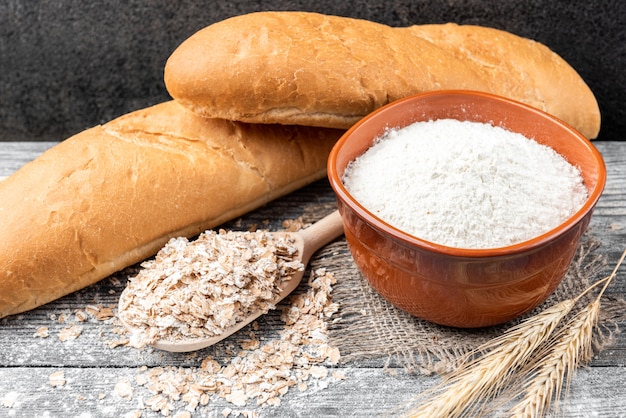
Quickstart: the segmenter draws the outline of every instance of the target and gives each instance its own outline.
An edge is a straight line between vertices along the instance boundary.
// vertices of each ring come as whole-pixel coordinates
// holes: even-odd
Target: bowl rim
[[[391,102],[379,108],[362,118],[347,130],[334,145],[327,160],[327,175],[332,188],[339,199],[372,227],[408,245],[444,255],[457,257],[476,258],[495,257],[536,250],[541,247],[565,234],[592,212],[603,192],[606,182],[606,167],[602,155],[590,141],[574,128],[560,119],[539,109],[512,99],[490,93],[468,90],[438,90],[414,94]],[[447,246],[426,240],[407,233],[393,226],[372,213],[360,203],[348,192],[335,169],[338,155],[345,143],[349,141],[353,133],[375,116],[405,102],[418,100],[431,96],[443,96],[445,95],[481,97],[491,101],[502,102],[518,107],[552,121],[571,133],[591,155],[596,164],[598,172],[597,181],[581,208],[566,220],[556,227],[546,232],[528,240],[506,246],[489,248],[464,248]]]

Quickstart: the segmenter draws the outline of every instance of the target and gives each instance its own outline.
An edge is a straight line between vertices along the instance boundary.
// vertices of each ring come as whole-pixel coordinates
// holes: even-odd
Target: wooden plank
[[[0,142],[0,178],[7,177],[27,162],[32,160],[47,149],[55,145],[58,142]]]

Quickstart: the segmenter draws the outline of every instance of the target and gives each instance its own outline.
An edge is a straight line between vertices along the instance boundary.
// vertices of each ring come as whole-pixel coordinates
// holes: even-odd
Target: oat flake
[[[44,327],[42,326],[37,329],[34,335],[36,337],[43,338],[47,338],[49,335],[49,331],[48,327]]]
[[[53,372],[49,377],[49,384],[53,387],[58,387],[63,386],[66,384],[66,380],[63,371]]]
[[[154,395],[145,402],[148,409],[163,414],[169,414],[183,406],[185,411],[193,412],[200,405],[205,406],[210,403],[210,397],[219,397],[240,408],[252,406],[262,407],[279,405],[282,397],[292,388],[303,392],[314,385],[317,389],[327,388],[329,381],[346,379],[345,375],[329,374],[329,367],[338,363],[340,356],[339,350],[329,345],[326,319],[331,317],[339,307],[332,302],[331,293],[336,278],[322,268],[311,273],[306,293],[294,294],[281,309],[281,319],[286,322],[278,338],[261,342],[254,333],[255,325],[251,324],[251,329],[228,364],[222,365],[211,356],[205,357],[198,368],[174,367],[141,367],[135,377],[135,384],[146,388]],[[253,410],[243,414],[254,418],[258,414]],[[236,412],[230,408],[225,408],[226,416]],[[300,312],[292,322],[294,309]]]
[[[217,335],[239,322],[253,312],[266,312],[274,308],[271,302],[279,292],[282,281],[290,278],[293,273],[304,268],[297,258],[297,247],[287,235],[273,234],[266,231],[249,232],[227,231],[222,230],[218,232],[209,230],[191,242],[185,238],[173,238],[161,249],[154,259],[143,263],[143,268],[128,284],[120,298],[120,318],[136,330],[131,336],[130,344],[136,347],[148,345],[157,340],[193,339]]]
[[[83,327],[78,325],[72,325],[70,326],[65,328],[60,331],[59,335],[59,339],[63,342],[64,342],[77,339],[83,331]]]
[[[122,378],[116,383],[114,390],[115,394],[120,397],[127,400],[131,400],[134,392],[133,388],[130,381],[126,378]]]

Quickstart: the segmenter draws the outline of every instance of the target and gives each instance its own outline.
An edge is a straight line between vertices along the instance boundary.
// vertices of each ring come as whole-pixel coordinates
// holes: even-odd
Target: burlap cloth
[[[330,340],[333,345],[340,348],[343,363],[385,358],[387,366],[402,367],[411,373],[431,374],[449,371],[460,357],[472,349],[503,332],[517,322],[563,300],[575,297],[592,283],[608,275],[615,266],[608,266],[606,256],[598,254],[599,243],[587,233],[583,238],[569,270],[561,284],[544,304],[513,322],[497,326],[474,330],[458,329],[440,326],[416,318],[393,306],[376,293],[359,272],[350,255],[345,240],[338,241],[325,248],[319,259],[312,261],[312,268],[325,267],[334,273],[337,280],[333,290],[333,300],[339,304],[339,311],[329,325]],[[618,323],[626,319],[626,301],[606,295],[602,299],[600,325],[595,342],[597,350],[610,343],[613,333],[617,331]]]

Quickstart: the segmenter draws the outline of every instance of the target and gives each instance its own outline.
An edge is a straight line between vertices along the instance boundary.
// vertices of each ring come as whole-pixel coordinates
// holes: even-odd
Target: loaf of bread
[[[173,236],[191,237],[325,176],[327,155],[343,131],[319,128],[273,125],[250,125],[223,120],[201,118],[172,101],[125,115],[106,124],[86,130],[56,145],[0,183],[0,317],[29,310],[93,283],[119,270],[152,256]]]
[[[369,21],[305,12],[259,12],[229,18],[200,30],[182,43],[170,56],[165,67],[165,82],[170,95],[182,104],[200,115],[248,122],[294,124],[340,128],[347,128],[371,111],[394,100],[416,93],[445,89],[464,89],[488,92],[511,98],[537,107],[569,123],[590,139],[596,137],[600,127],[600,112],[593,93],[575,70],[559,56],[540,43],[495,29],[449,24],[394,28]]]

